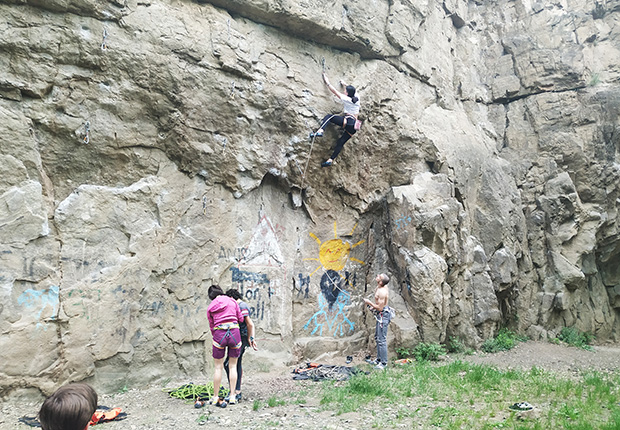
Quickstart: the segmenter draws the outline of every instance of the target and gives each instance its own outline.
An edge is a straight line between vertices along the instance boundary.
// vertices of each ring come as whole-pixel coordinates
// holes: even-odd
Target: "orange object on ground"
[[[96,410],[91,419],[90,424],[92,426],[101,423],[114,420],[122,413],[122,409],[119,407],[113,408],[104,410],[100,409]]]

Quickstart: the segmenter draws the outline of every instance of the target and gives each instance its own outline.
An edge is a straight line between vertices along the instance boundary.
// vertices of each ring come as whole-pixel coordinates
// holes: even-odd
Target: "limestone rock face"
[[[374,293],[376,274],[390,273],[390,305],[396,310],[388,337],[390,349],[457,338],[474,348],[504,326],[538,339],[553,335],[568,325],[603,340],[620,340],[620,54],[619,1],[509,2],[501,5],[480,0],[338,2],[255,0],[0,0],[0,333],[0,397],[35,388],[46,394],[67,381],[88,380],[104,391],[168,377],[211,376],[211,337],[206,319],[209,285],[238,288],[250,307],[260,349],[245,360],[250,369],[308,359],[326,359],[373,347],[374,318],[361,304]],[[341,132],[332,125],[321,139],[307,139],[324,115],[340,113],[341,106],[320,79],[324,71],[336,88],[340,79],[357,87],[362,103],[363,128],[347,143],[331,168],[320,168]]]

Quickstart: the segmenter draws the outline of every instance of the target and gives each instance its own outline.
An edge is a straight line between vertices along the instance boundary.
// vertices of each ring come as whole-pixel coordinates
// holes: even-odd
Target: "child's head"
[[[225,294],[235,300],[241,300],[242,298],[242,296],[240,292],[236,289],[231,288],[226,291]]]
[[[94,389],[89,385],[80,383],[72,383],[64,386],[55,391],[52,395],[45,400],[39,412],[39,419],[41,423],[42,430],[82,430],[86,429],[97,407],[98,396]]]

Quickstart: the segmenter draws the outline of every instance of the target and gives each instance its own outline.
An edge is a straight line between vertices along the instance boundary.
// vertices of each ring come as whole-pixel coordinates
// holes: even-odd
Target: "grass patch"
[[[201,425],[204,424],[208,421],[209,417],[207,414],[203,413],[196,419],[196,422]]]
[[[499,331],[497,336],[492,339],[488,339],[483,343],[481,347],[482,351],[489,353],[493,353],[501,351],[506,351],[511,349],[516,346],[517,342],[526,341],[527,337],[520,336],[513,332],[504,328]]]
[[[363,410],[367,421],[359,424],[369,427],[382,422],[401,427],[456,429],[466,428],[485,429],[501,428],[524,429],[593,429],[620,430],[620,374],[589,372],[570,379],[536,368],[527,371],[515,370],[500,370],[494,367],[457,361],[444,365],[423,362],[388,368],[384,371],[356,375],[346,382],[325,382],[321,387],[321,408],[332,410],[338,414]],[[535,406],[536,414],[524,415],[510,410],[508,406],[525,400]]]
[[[252,409],[254,411],[258,411],[261,407],[261,401],[257,399],[256,398],[253,402]]]
[[[600,77],[599,73],[593,73],[590,78],[589,82],[588,83],[589,86],[596,86],[599,82],[600,84]]]
[[[572,327],[564,327],[560,332],[557,337],[557,339],[569,345],[592,351],[594,350],[589,344],[594,340],[594,336],[587,333],[581,333],[576,329]]]
[[[279,399],[275,396],[272,396],[268,398],[267,402],[267,406],[269,407],[284,406],[286,403],[286,401]]]

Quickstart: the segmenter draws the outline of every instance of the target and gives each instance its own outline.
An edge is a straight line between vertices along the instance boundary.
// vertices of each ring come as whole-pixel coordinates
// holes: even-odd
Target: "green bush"
[[[506,351],[511,349],[516,346],[519,341],[526,341],[528,337],[519,336],[515,333],[507,329],[504,328],[499,331],[497,336],[495,338],[486,340],[481,347],[482,351],[489,353],[495,353],[501,351]]]
[[[403,347],[397,347],[396,350],[395,350],[399,359],[408,358],[413,356],[413,350],[409,348]]]
[[[414,347],[413,351],[413,355],[417,361],[437,361],[440,355],[445,355],[446,351],[444,346],[440,344],[430,343],[420,343]]]
[[[593,350],[590,344],[594,337],[593,335],[586,333],[581,333],[576,329],[572,327],[564,327],[560,332],[556,338],[561,341],[570,345],[574,346],[588,350]]]
[[[457,337],[450,337],[447,346],[447,351],[451,353],[464,354],[469,355],[473,354],[474,350],[468,347]]]

